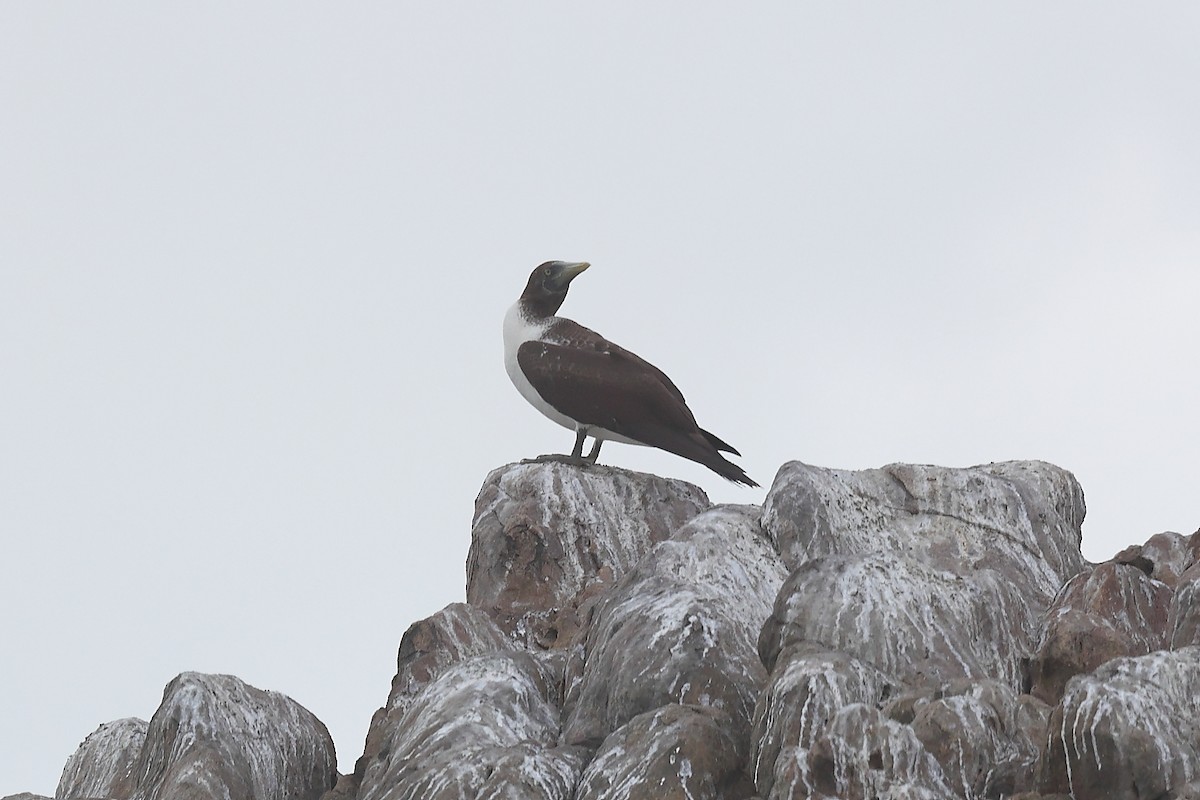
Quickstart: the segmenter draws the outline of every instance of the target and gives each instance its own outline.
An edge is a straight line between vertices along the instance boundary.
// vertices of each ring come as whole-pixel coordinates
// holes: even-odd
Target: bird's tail
[[[707,430],[700,429],[701,434],[709,441],[717,451],[729,453],[738,456],[742,455],[736,449]]]

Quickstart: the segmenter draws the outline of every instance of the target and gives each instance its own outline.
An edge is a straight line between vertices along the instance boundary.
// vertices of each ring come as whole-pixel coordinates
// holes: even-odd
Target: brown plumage
[[[551,419],[576,431],[576,445],[570,459],[595,462],[602,441],[611,440],[657,447],[703,465],[731,481],[750,486],[758,485],[737,465],[722,457],[721,452],[740,455],[732,446],[699,427],[680,390],[660,369],[588,328],[555,315],[564,300],[570,281],[589,266],[585,263],[547,262],[535,269],[522,296],[510,310],[505,322],[506,366],[515,385],[528,400]],[[586,458],[582,456],[583,440],[590,435],[596,442]]]

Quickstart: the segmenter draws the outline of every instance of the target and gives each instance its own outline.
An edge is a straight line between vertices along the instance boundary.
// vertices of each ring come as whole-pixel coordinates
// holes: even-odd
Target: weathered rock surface
[[[656,545],[592,610],[586,632],[572,652],[568,668],[567,720],[564,734],[566,742],[597,746],[606,736],[637,715],[671,703],[704,705],[725,711],[740,741],[747,738],[757,694],[768,678],[754,647],[758,632],[784,579],[784,570],[758,524],[756,507],[720,507],[692,519],[669,540]]]
[[[136,768],[147,737],[148,723],[141,719],[127,718],[101,725],[98,729],[88,736],[66,763],[56,790],[56,798],[128,798],[136,788],[137,775]]]
[[[488,610],[502,629],[537,647],[566,646],[580,629],[579,606],[596,597],[636,564],[652,544],[666,539],[676,528],[711,505],[701,489],[685,482],[604,467],[580,468],[558,463],[508,465],[489,474],[477,498],[467,568],[467,603]]]
[[[1168,620],[1169,642],[1171,648],[1176,649],[1193,645],[1200,645],[1200,560],[1183,573],[1176,587]],[[1200,540],[1199,535],[1195,539]]]
[[[149,723],[129,718],[104,725],[89,736],[68,760],[56,793],[57,799],[104,797],[125,800],[254,800],[268,796],[315,800],[331,787],[337,775],[334,748],[326,728],[311,713],[283,694],[256,689],[233,676],[190,673],[180,674],[166,686],[162,702]]]
[[[607,738],[583,773],[575,797],[579,800],[718,800],[750,797],[754,790],[743,770],[744,754],[723,713],[710,708],[692,705],[667,704],[633,718]]]
[[[403,716],[388,753],[380,757],[379,768],[368,770],[358,796],[364,800],[442,800],[519,794],[518,789],[536,787],[539,792],[528,796],[569,797],[585,760],[581,751],[559,747],[562,658],[540,658],[526,652],[499,652],[467,659],[449,668],[425,688]]]
[[[353,795],[362,781],[370,774],[370,784],[378,780],[377,771],[387,769],[379,757],[390,754],[404,714],[425,687],[452,666],[470,658],[495,652],[517,650],[517,644],[502,632],[482,610],[456,602],[427,618],[411,625],[402,638],[397,657],[397,670],[386,705],[377,711],[371,722],[363,755],[357,762],[355,771],[339,788],[343,795]]]
[[[880,469],[859,471],[831,470],[791,461],[780,468],[763,507],[763,524],[790,570],[815,557],[885,552],[966,578],[988,570],[1000,575],[1036,606],[1046,607],[1064,581],[1086,566],[1079,549],[1085,508],[1082,490],[1071,474],[1045,462],[1007,462],[962,469],[896,463]]]
[[[165,688],[163,701],[149,723],[146,739],[137,767],[138,785],[132,796],[135,800],[185,800],[224,796],[234,800],[252,800],[263,797],[318,798],[333,784],[337,774],[334,747],[325,726],[303,707],[282,694],[257,689],[232,676],[183,673]]]
[[[1127,564],[1105,563],[1076,575],[1065,586],[1048,611],[1036,654],[1031,665],[1032,693],[1047,703],[1055,703],[1061,698],[1067,682],[1074,675],[1086,673],[1117,657],[1145,654],[1166,646],[1172,593],[1168,585],[1150,577],[1140,569]]]
[[[851,473],[792,462],[782,467],[762,506],[711,506],[696,486],[607,467],[577,467],[556,463],[511,465],[490,473],[477,500],[468,565],[467,599],[409,627],[402,640],[389,698],[372,720],[363,755],[324,800],[568,800],[627,799],[798,800],[844,798],[1019,798],[1029,800],[1106,797],[1175,800],[1200,795],[1200,646],[1200,597],[1200,535],[1159,534],[1102,565],[1086,564],[1079,549],[1085,502],[1072,475],[1043,462],[1014,462],[963,469],[902,465]],[[105,791],[122,800],[315,797],[330,786],[333,753],[321,728],[293,703],[221,676],[184,676],[173,682],[140,747],[110,731],[91,736],[64,775],[63,791]]]
[[[1200,695],[1200,647],[1190,647],[1171,652],[1161,651],[1135,658],[1118,658],[1090,673],[1070,680],[1061,704],[1053,710],[1049,723],[1048,749],[1043,753],[1039,769],[1042,792],[1070,793],[1077,800],[1100,798],[1127,800],[1164,797],[1170,791],[1200,779],[1200,719],[1195,712]]]

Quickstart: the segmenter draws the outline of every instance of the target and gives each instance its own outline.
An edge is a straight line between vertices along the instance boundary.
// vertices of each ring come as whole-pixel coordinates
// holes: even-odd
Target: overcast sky
[[[657,363],[681,386],[701,424],[742,450],[745,470],[766,487],[785,460],[855,469],[907,461],[959,466],[1006,459],[1046,459],[1073,471],[1086,491],[1085,556],[1098,561],[1161,530],[1196,530],[1200,316],[1200,7],[1193,3],[630,3],[584,4],[50,3],[9,1],[0,6],[0,629],[0,792],[53,792],[66,757],[102,721],[153,714],[165,683],[184,669],[227,673],[294,697],[329,725],[345,772],[360,754],[371,713],[386,701],[399,639],[409,624],[462,597],[473,500],[488,470],[523,457],[571,448],[573,435],[538,415],[510,386],[502,365],[501,320],[535,264],[548,259],[589,260],[562,312]],[[715,501],[761,502],[763,497],[671,455],[609,443],[601,461],[699,483]]]

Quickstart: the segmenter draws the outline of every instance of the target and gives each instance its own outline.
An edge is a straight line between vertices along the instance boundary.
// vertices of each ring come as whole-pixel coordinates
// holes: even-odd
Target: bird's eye
[[[543,271],[544,275],[549,276],[553,274],[553,269],[550,267],[546,267]]]

